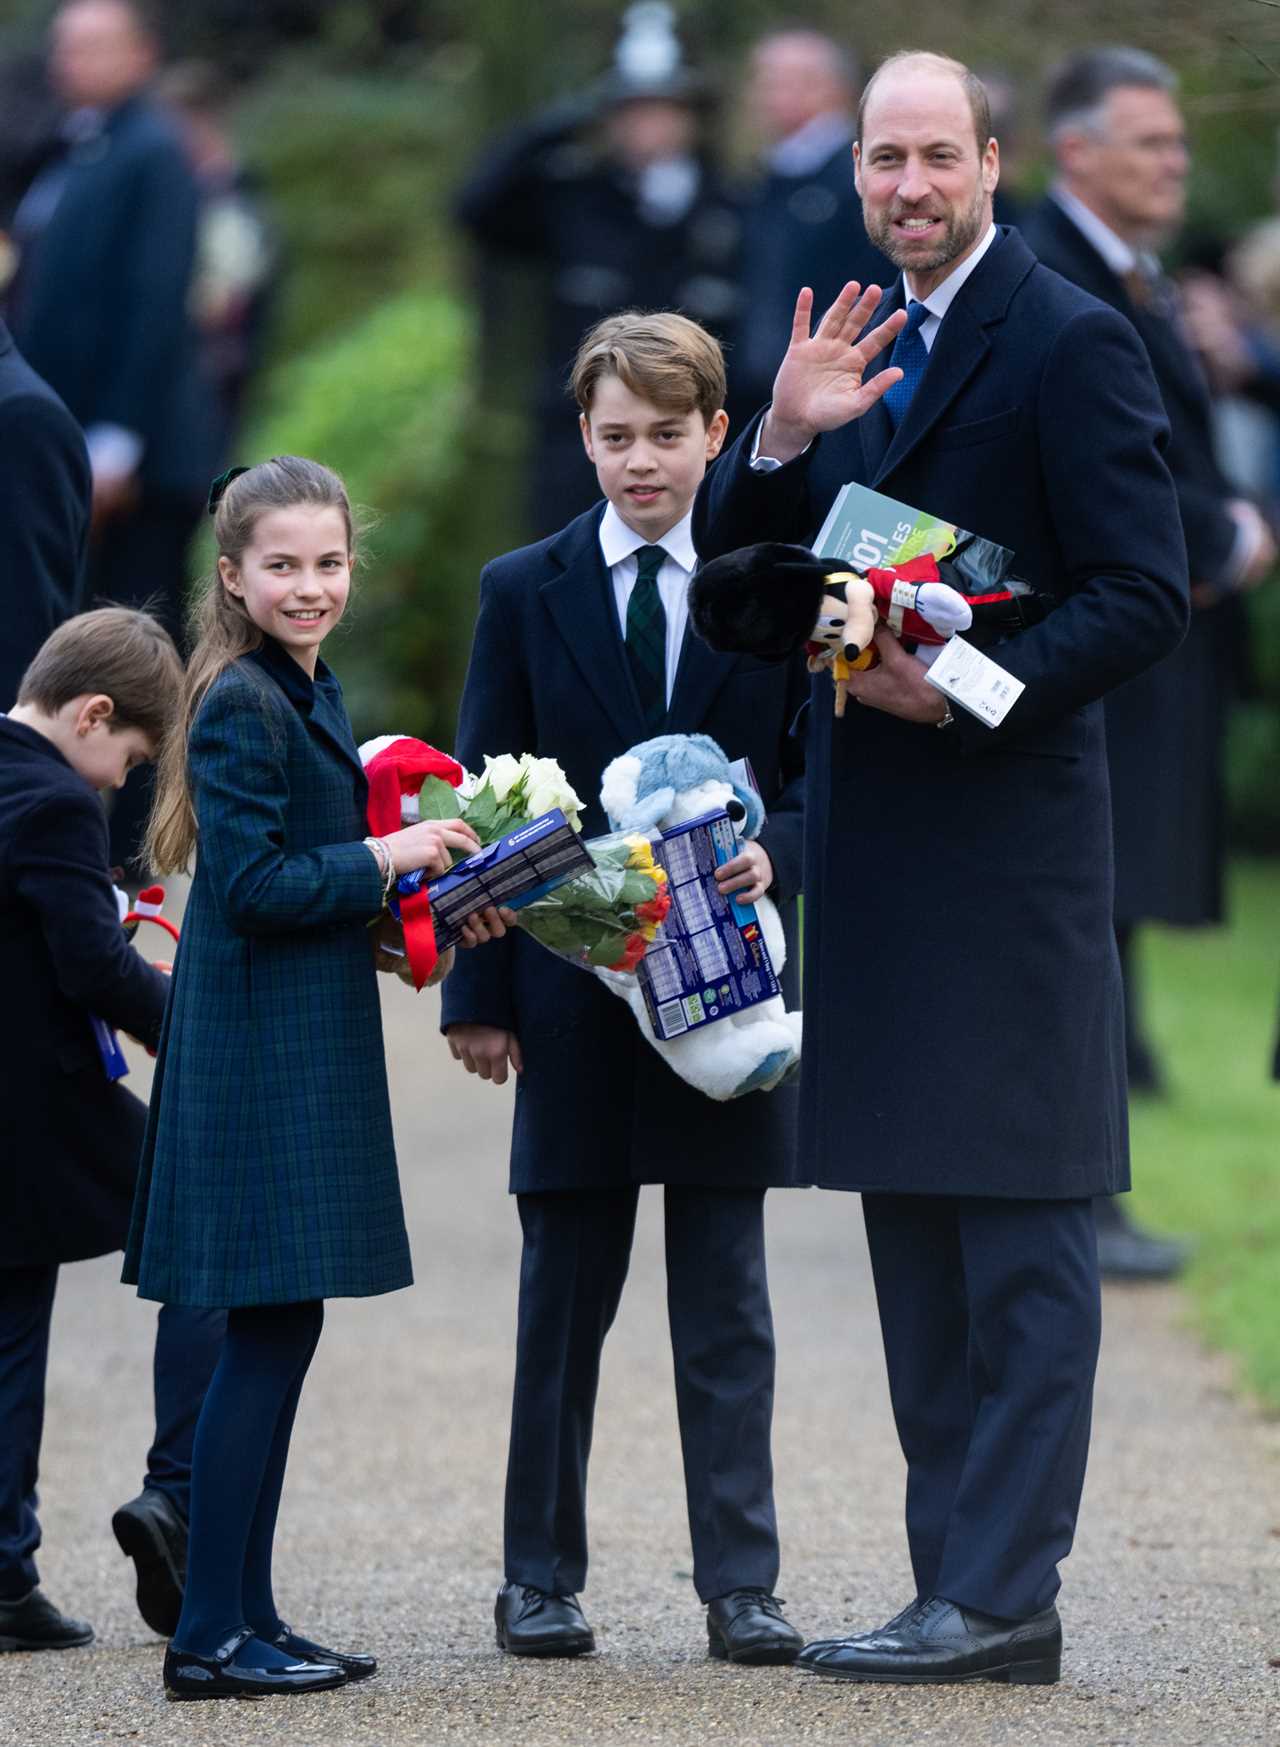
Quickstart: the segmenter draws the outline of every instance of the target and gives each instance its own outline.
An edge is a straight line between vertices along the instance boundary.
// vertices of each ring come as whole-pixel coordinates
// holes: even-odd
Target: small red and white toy
[[[459,762],[423,741],[408,736],[390,735],[373,738],[360,746],[359,753],[369,785],[366,816],[372,836],[386,837],[420,820],[419,793],[426,778],[437,777],[456,790],[467,775]],[[423,886],[419,891],[398,894],[399,915],[403,926],[406,952],[416,988],[420,991],[435,969],[439,957],[427,888]]]

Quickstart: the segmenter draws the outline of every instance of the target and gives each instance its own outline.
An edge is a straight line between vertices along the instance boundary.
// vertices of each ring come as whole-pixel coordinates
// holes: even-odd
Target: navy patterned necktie
[[[889,365],[901,368],[904,374],[883,396],[883,403],[895,428],[900,425],[925,371],[929,355],[919,330],[930,313],[923,301],[912,300],[907,307],[908,321],[898,335],[890,354]]]
[[[637,550],[637,576],[628,600],[626,619],[625,644],[647,731],[653,735],[660,731],[666,715],[666,616],[656,579],[668,553],[659,545],[650,545]]]

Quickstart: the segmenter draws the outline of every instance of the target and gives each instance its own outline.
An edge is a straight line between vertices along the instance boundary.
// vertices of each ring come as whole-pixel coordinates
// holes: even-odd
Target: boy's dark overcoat
[[[615,1188],[636,1182],[758,1187],[796,1182],[794,1087],[714,1103],[678,1078],[641,1035],[630,1008],[585,971],[564,963],[518,932],[510,940],[462,956],[443,989],[442,1023],[486,1023],[518,1034],[526,1066],[517,1086],[510,1183],[513,1192]],[[600,505],[550,539],[493,560],[482,575],[480,609],[455,750],[468,769],[483,768],[483,754],[530,752],[558,759],[582,799],[587,836],[609,829],[598,802],[601,772],[612,759],[647,737],[626,661],[611,582],[599,544]],[[714,655],[689,631],[686,636],[664,732],[707,732],[733,757],[749,756],[770,816],[761,838],[774,863],[779,907],[788,934],[787,1005],[799,1004],[795,898],[801,886],[801,747],[788,731],[807,690],[803,666],[767,666],[750,657]]]
[[[0,1268],[72,1261],[121,1248],[127,1232],[146,1108],[122,1083],[108,1081],[90,1022],[91,1013],[154,1047],[159,1037],[168,981],[133,950],[123,933],[109,875],[106,819],[100,799],[49,740],[24,724],[0,717],[0,987],[0,1094],[7,1117],[0,1131]]]
[[[828,1187],[929,1194],[1071,1199],[1128,1187],[1122,996],[1112,932],[1111,826],[1101,696],[1172,650],[1187,625],[1187,568],[1176,498],[1162,455],[1168,426],[1144,350],[1128,322],[1038,263],[1015,231],[1003,230],[957,295],[937,335],[924,377],[896,433],[882,402],[774,473],[750,469],[754,423],[712,471],[698,499],[694,542],[706,558],[765,538],[813,542],[841,484],[853,479],[1012,548],[1018,573],[1062,600],[1054,613],[995,652],[1027,688],[998,730],[963,715],[943,733],[853,705],[836,721],[827,677],[816,678],[807,745],[805,1031],[801,1139],[803,1167]],[[879,322],[904,303],[900,278],[872,320]]]
[[[376,977],[366,924],[381,911],[383,881],[364,843],[367,787],[336,680],[321,662],[314,685],[288,654],[267,638],[261,650],[226,669],[208,690],[192,729],[189,756],[200,840],[161,1045],[124,1277],[149,1299],[209,1306],[257,1305],[383,1293],[412,1283],[393,1144]]]

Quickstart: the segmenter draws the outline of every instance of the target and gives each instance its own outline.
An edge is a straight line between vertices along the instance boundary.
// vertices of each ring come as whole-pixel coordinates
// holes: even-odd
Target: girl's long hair
[[[161,874],[187,870],[196,847],[197,827],[188,769],[188,740],[194,719],[209,688],[225,668],[261,645],[264,634],[249,616],[243,600],[226,590],[216,564],[211,575],[204,579],[188,616],[192,651],[187,667],[182,705],[166,735],[158,758],[155,792],[146,835],[145,862]],[[354,550],[354,526],[348,494],[340,476],[322,464],[303,458],[283,455],[250,468],[232,478],[215,507],[214,532],[218,556],[239,567],[262,513],[301,506],[340,509],[346,524],[349,550]]]

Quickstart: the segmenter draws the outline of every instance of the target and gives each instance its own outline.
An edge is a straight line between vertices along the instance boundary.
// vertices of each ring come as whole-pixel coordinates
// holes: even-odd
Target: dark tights
[[[211,1656],[234,1632],[248,1624],[260,1640],[270,1640],[280,1629],[271,1583],[272,1546],[290,1439],[302,1385],[321,1333],[324,1303],[320,1300],[275,1306],[233,1308],[228,1313],[225,1342],[200,1414],[193,1447],[188,1572],[183,1608],[173,1642],[196,1655]],[[275,1655],[252,1645],[258,1664]]]

